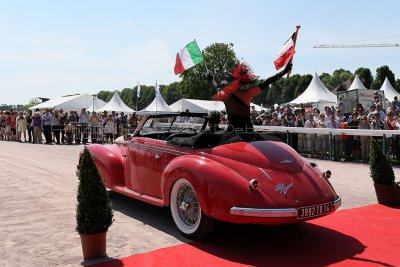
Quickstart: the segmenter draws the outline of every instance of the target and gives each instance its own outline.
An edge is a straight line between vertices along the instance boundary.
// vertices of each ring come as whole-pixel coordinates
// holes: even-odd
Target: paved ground
[[[37,145],[0,141],[0,266],[76,266],[93,262],[82,262],[81,250],[79,237],[75,230],[75,213],[77,182],[75,175],[78,153],[84,146]],[[156,207],[113,193],[111,197],[115,213],[115,221],[109,230],[107,248],[109,257],[119,258],[189,241],[180,235],[174,227],[171,219],[168,210]],[[377,203],[371,179],[368,166],[364,164],[334,162],[315,160],[322,170],[330,169],[333,173],[331,181],[343,201],[342,210]],[[400,169],[394,168],[396,177],[400,177]]]

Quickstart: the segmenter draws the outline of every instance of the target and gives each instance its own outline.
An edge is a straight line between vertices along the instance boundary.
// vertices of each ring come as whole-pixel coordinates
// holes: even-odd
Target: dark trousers
[[[62,126],[58,125],[54,125],[53,127],[52,125],[52,130],[54,135],[56,139],[57,144],[60,144],[60,138],[61,130]]]
[[[342,140],[343,147],[345,158],[348,159],[351,157],[352,151],[352,144],[350,139],[346,140]]]
[[[33,126],[28,126],[27,128],[28,138],[28,142],[33,142]]]
[[[65,140],[68,145],[71,145],[73,141],[73,136],[72,132],[66,132],[65,135]]]
[[[94,125],[91,129],[91,142],[93,143],[97,143],[98,135],[99,131],[99,127],[95,126]]]
[[[46,140],[46,144],[51,144],[52,142],[51,129],[51,125],[44,125],[43,127],[45,139]]]
[[[64,126],[62,126],[62,128],[60,132],[61,134],[61,143],[63,143],[64,145],[65,141],[65,135]]]

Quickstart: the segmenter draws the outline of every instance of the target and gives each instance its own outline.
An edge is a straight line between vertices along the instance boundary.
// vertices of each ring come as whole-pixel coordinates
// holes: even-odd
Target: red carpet
[[[305,266],[309,267],[318,266],[400,266],[400,209],[386,207],[381,205],[372,205],[364,207],[336,212],[329,216],[306,223],[295,225],[273,227],[265,226],[248,226],[225,224],[221,224],[215,237],[204,243],[190,243],[162,249],[121,259],[113,260],[90,266],[98,267],[145,266],[251,266]]]

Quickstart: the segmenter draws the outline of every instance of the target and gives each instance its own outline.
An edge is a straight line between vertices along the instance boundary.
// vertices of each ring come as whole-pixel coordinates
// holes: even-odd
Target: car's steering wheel
[[[182,133],[186,130],[188,130],[194,133],[195,134],[197,134],[196,130],[193,128],[187,127],[182,129],[178,132],[181,133]]]
[[[182,129],[178,132],[169,136],[166,140],[167,141],[169,141],[175,137],[189,137],[197,134],[196,130],[192,128],[187,127]],[[187,130],[191,131],[190,133],[186,132],[183,131]]]

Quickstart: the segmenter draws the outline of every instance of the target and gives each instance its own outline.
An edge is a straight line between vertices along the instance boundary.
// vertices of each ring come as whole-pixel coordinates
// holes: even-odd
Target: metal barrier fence
[[[52,135],[60,135],[60,139],[63,139],[63,142],[67,144],[76,144],[97,143],[101,144],[108,143],[113,143],[114,139],[121,135],[132,134],[135,128],[129,128],[128,125],[121,125],[118,128],[117,125],[112,126],[100,124],[82,123],[76,122],[61,128],[59,127],[52,127]]]
[[[339,142],[342,146],[340,137],[344,135],[361,137],[376,138],[384,154],[389,158],[389,155],[398,157],[397,153],[400,151],[393,151],[395,147],[391,145],[394,141],[400,150],[400,130],[381,130],[359,129],[344,129],[322,128],[285,127],[283,126],[254,126],[254,131],[259,132],[266,132],[274,134],[275,133],[281,134],[282,139],[289,145],[293,146],[294,137],[302,135],[316,139],[319,136],[328,136],[328,144],[329,160],[337,159],[338,155],[343,151],[338,151],[337,145]]]
[[[304,150],[307,150],[308,142],[311,141],[315,146],[317,138],[324,136],[326,137],[327,150],[329,159],[336,159],[343,153],[342,148],[341,135],[371,137],[377,138],[385,155],[399,156],[395,153],[400,153],[400,130],[380,130],[358,129],[343,129],[321,128],[288,127],[278,126],[254,126],[253,130],[256,132],[275,134],[288,144],[295,148],[294,144],[300,137],[305,143]],[[115,138],[121,135],[130,134],[134,132],[135,128],[132,128],[127,125],[119,125],[122,127],[104,125],[100,124],[96,125],[80,123],[71,123],[71,125],[62,129],[52,128],[53,134],[58,133],[64,137],[64,143],[68,144],[93,143],[112,143]],[[393,140],[398,145],[399,151],[393,151]],[[181,123],[180,127],[188,127],[188,123]],[[194,126],[199,126],[194,123],[192,128],[199,128]],[[219,126],[226,128],[227,124]],[[155,130],[164,125],[160,124]],[[164,126],[171,126],[167,122]],[[340,148],[337,147],[339,143]]]

